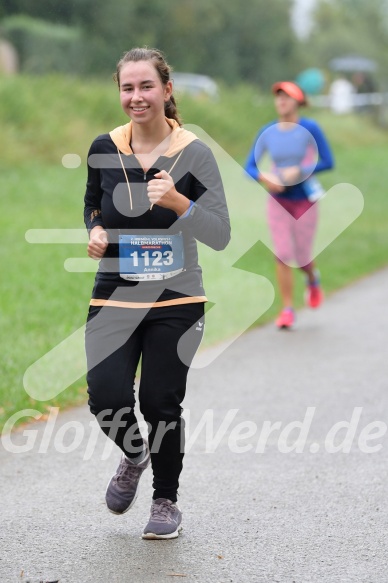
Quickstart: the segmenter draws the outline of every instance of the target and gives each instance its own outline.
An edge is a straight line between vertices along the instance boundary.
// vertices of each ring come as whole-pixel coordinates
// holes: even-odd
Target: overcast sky
[[[294,0],[295,4],[295,7],[292,14],[292,23],[296,32],[301,36],[307,35],[310,29],[311,21],[311,11],[315,4],[316,0]]]

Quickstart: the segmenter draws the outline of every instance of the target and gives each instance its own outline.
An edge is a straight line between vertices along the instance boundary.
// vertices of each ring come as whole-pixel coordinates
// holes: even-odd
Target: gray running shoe
[[[131,461],[123,454],[119,465],[116,472],[111,479],[107,488],[105,497],[107,506],[110,511],[115,514],[122,514],[128,511],[135,503],[138,493],[139,480],[143,472],[148,466],[150,462],[150,454],[148,446],[144,441],[146,449],[145,457],[141,463],[136,464]]]
[[[166,498],[159,498],[152,501],[150,519],[142,535],[142,539],[170,539],[177,538],[181,529],[182,513],[177,504]]]

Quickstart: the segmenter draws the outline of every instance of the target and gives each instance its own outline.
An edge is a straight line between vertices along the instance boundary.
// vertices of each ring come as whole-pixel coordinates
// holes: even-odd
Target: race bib
[[[171,235],[140,235],[126,234],[119,235],[119,259],[120,275],[123,279],[131,281],[150,281],[161,280],[173,277],[184,270],[184,249],[182,233]]]
[[[325,191],[323,187],[319,181],[313,176],[304,181],[303,186],[307,197],[310,202],[316,202],[325,195]]]

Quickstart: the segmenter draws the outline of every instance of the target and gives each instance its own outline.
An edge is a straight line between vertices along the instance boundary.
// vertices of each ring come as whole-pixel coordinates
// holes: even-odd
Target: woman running
[[[300,117],[299,108],[307,104],[304,93],[296,83],[285,81],[273,84],[272,91],[275,96],[275,107],[279,118],[264,126],[259,132],[249,154],[245,168],[248,174],[263,185],[269,193],[267,213],[277,261],[276,272],[283,308],[276,321],[277,328],[291,328],[295,319],[293,304],[293,263],[306,273],[306,304],[315,309],[323,302],[323,293],[320,285],[318,269],[312,259],[312,248],[318,220],[318,209],[317,200],[323,193],[322,187],[313,175],[333,167],[333,157],[328,143],[320,126],[312,119]],[[268,172],[259,169],[265,152],[269,155],[272,166]]]
[[[220,174],[211,150],[192,133],[182,128],[175,101],[169,67],[160,51],[146,48],[133,48],[118,62],[116,76],[122,109],[132,121],[94,139],[89,152],[87,187],[85,197],[85,222],[89,233],[88,256],[100,261],[90,304],[86,331],[87,377],[90,408],[105,434],[115,442],[122,452],[121,461],[106,490],[107,508],[117,515],[130,510],[136,499],[140,476],[151,462],[153,472],[153,492],[150,518],[142,536],[146,539],[166,539],[178,537],[183,514],[176,503],[184,450],[184,427],[181,415],[188,371],[203,334],[205,293],[197,253],[196,239],[217,250],[223,250],[230,240],[230,223]],[[134,380],[140,365],[139,406],[148,427],[148,440],[143,440],[134,410],[135,402]]]

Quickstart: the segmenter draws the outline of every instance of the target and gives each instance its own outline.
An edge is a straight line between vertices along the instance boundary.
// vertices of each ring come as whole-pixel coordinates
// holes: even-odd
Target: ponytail
[[[165,116],[170,119],[174,119],[181,127],[182,123],[182,122],[179,114],[177,108],[175,97],[171,94],[169,101],[165,103]]]

